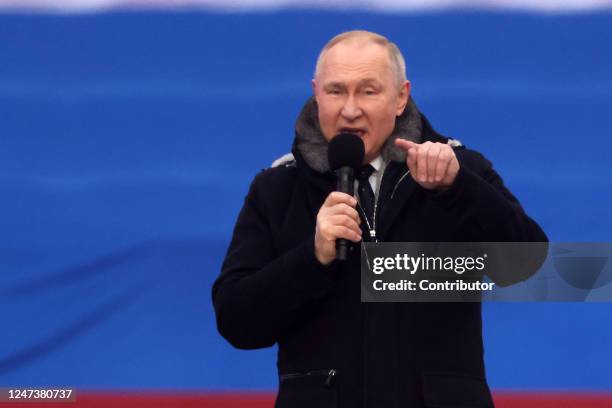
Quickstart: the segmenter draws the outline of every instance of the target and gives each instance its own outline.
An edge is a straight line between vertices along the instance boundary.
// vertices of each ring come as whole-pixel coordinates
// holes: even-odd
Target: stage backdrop
[[[0,1],[0,386],[37,386],[68,385],[91,391],[268,392],[276,389],[275,349],[245,352],[232,349],[216,332],[210,294],[247,188],[254,175],[290,149],[295,118],[310,93],[310,80],[318,51],[331,36],[346,29],[368,29],[387,35],[403,49],[416,103],[440,132],[486,154],[528,211],[555,241],[610,241],[612,228],[612,122],[612,15],[607,1],[473,2],[432,2],[424,9],[415,1],[360,2],[360,9],[341,1],[320,6],[319,2],[185,2]],[[488,304],[484,306],[485,357],[491,386],[496,391],[612,393],[612,304]]]

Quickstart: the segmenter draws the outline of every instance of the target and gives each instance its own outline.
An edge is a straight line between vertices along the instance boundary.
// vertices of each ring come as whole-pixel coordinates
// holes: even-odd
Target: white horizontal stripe
[[[296,8],[305,8],[355,10],[372,10],[381,12],[414,11],[439,11],[451,9],[506,10],[520,10],[542,12],[573,12],[612,9],[612,0],[356,0],[196,0],[0,0],[0,10],[18,10],[72,12],[90,12],[120,9],[155,9],[178,8],[194,8],[206,10],[235,11],[260,11]]]

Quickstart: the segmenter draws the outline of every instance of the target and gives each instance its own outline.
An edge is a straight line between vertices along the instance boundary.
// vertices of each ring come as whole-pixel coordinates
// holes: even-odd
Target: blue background
[[[555,16],[496,13],[461,13],[413,15],[296,11],[248,14],[177,13],[117,13],[69,16],[0,14],[0,376],[0,385],[71,385],[84,388],[177,389],[275,389],[275,349],[245,352],[232,349],[216,332],[210,294],[248,185],[256,173],[291,148],[295,116],[310,93],[310,79],[318,51],[330,37],[346,29],[362,28],[380,32],[396,42],[404,52],[416,102],[438,130],[484,153],[553,241],[610,241],[612,189],[611,117],[612,107],[612,14],[592,14]],[[486,361],[491,386],[495,389],[612,391],[612,306],[608,304],[488,304],[484,306]]]

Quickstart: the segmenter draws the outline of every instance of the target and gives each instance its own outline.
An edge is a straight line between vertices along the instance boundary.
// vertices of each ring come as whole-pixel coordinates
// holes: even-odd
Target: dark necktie
[[[369,178],[375,170],[374,167],[368,164],[360,168],[356,175],[358,182],[358,192],[360,204],[367,218],[366,226],[367,226],[371,237],[372,237],[372,233],[375,229],[374,221],[375,203],[375,195],[369,182]]]

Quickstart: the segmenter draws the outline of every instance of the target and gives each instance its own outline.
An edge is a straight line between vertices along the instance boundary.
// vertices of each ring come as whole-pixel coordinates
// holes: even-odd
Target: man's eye
[[[334,95],[338,95],[342,92],[340,90],[336,89],[332,89],[331,91],[330,89],[328,93]]]
[[[376,90],[372,89],[368,89],[364,90],[364,92],[366,95],[374,95],[376,94]]]

